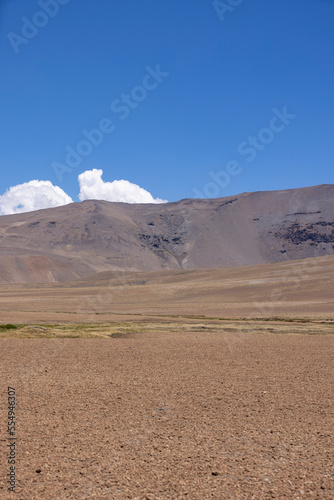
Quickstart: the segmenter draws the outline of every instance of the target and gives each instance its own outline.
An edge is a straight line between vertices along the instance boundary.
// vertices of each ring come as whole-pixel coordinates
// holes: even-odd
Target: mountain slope
[[[280,191],[247,193],[225,198],[204,200],[186,200],[160,205],[146,204],[134,205],[101,201],[87,201],[56,208],[21,214],[0,217],[0,283],[68,281],[85,277],[98,272],[112,270],[146,270],[208,268],[258,264],[334,254],[334,185],[322,185],[313,187]]]

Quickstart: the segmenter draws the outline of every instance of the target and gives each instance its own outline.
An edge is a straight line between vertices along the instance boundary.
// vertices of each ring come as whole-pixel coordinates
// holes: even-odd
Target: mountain
[[[268,263],[334,254],[334,185],[321,185],[312,187],[279,191],[246,193],[220,199],[188,199],[166,204],[126,204],[92,200],[44,210],[0,217],[0,283],[35,283],[67,281],[84,278],[98,272],[126,270],[133,271],[152,271],[166,269],[184,269],[219,268]]]

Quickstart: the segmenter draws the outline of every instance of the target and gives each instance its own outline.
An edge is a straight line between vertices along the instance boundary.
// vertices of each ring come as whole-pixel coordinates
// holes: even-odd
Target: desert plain
[[[1,498],[38,499],[88,499],[92,498],[129,499],[303,499],[314,498],[329,499],[334,497],[333,400],[334,317],[333,312],[333,255],[319,258],[226,269],[174,270],[147,272],[104,272],[82,280],[61,283],[1,285],[0,330],[1,354],[1,457],[0,478]],[[16,390],[16,493],[8,492],[7,387]]]

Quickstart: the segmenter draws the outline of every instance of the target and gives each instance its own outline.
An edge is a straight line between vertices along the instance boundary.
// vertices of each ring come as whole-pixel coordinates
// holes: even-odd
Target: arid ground
[[[177,498],[204,499],[334,498],[333,430],[334,422],[332,393],[334,336],[279,333],[230,332],[218,331],[138,333],[114,336],[107,339],[2,340],[1,471],[1,498],[10,498],[3,480],[7,471],[6,405],[7,385],[16,388],[17,407],[17,499],[68,498],[154,499]]]
[[[3,285],[0,290],[1,397],[0,412],[0,497],[23,499],[179,499],[330,499],[334,497],[333,396],[334,323],[333,318],[333,258],[329,256],[317,260],[220,270],[172,271],[115,275],[106,273],[79,282],[42,285]],[[8,492],[9,454],[7,387],[16,388],[16,494]]]

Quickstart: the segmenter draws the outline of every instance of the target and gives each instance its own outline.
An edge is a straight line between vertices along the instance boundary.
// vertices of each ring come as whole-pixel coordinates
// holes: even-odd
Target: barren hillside
[[[97,272],[119,270],[144,271],[183,269],[218,268],[269,263],[334,254],[334,185],[323,185],[307,188],[270,192],[244,193],[236,196],[218,199],[198,200],[189,199],[161,205],[148,204],[134,205],[101,201],[87,201],[56,208],[21,214],[0,217],[0,283],[49,282],[71,281],[89,276]]]

